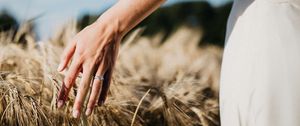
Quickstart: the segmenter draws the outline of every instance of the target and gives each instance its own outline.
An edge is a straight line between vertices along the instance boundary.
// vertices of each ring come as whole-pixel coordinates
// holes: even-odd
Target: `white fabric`
[[[220,94],[220,104],[221,126],[300,126],[300,0],[235,0],[228,22],[226,43],[224,53],[221,73]]]

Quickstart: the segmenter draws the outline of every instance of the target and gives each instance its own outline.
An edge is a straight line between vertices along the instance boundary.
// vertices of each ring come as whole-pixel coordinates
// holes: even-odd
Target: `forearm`
[[[98,18],[97,23],[103,24],[106,25],[113,25],[117,31],[119,33],[120,33],[122,37],[124,35],[139,23],[145,18],[149,15],[161,5],[165,0],[120,0],[112,7],[104,13]]]

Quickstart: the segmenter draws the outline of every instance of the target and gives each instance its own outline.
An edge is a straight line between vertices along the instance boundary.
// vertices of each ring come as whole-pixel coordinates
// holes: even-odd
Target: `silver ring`
[[[99,79],[97,80],[103,81],[104,79],[104,77],[102,76],[94,76],[94,79]]]

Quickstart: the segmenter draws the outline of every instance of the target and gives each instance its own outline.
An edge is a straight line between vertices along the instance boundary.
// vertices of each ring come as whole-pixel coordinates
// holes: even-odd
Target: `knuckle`
[[[80,64],[81,63],[85,60],[83,55],[76,54],[78,55],[74,57],[72,63]]]
[[[84,56],[84,52],[85,53],[83,49],[80,49],[76,50],[77,55],[82,56]]]
[[[96,99],[94,98],[93,98],[89,101],[88,106],[89,107],[91,108],[95,107],[96,103]]]
[[[95,63],[94,62],[90,62],[88,66],[89,70],[93,70],[95,65]]]
[[[95,65],[93,62],[87,61],[86,60],[85,69],[89,71],[93,70],[93,69]]]
[[[66,86],[66,88],[70,88],[71,84],[73,80],[73,78],[69,76],[67,76],[64,78],[64,82]]]
[[[83,102],[81,100],[77,100],[76,102],[75,100],[74,107],[74,108],[79,109],[80,109]]]

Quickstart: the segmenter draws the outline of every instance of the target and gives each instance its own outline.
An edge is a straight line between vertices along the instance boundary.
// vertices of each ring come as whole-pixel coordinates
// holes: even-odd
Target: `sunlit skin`
[[[58,69],[59,73],[65,70],[65,77],[63,81],[63,84],[59,92],[57,104],[59,108],[63,106],[66,101],[71,88],[72,88],[79,73],[82,72],[82,77],[79,84],[78,90],[73,107],[73,117],[78,119],[83,111],[83,105],[89,91],[92,93],[89,95],[85,113],[87,116],[91,114],[97,103],[103,104],[106,98],[109,86],[109,79],[111,76],[111,71],[118,53],[118,49],[120,42],[125,34],[161,5],[166,0],[120,0],[113,6],[100,16],[97,21],[80,31],[69,43],[63,53]],[[102,81],[98,79],[93,79],[94,76],[104,76],[106,80]]]

